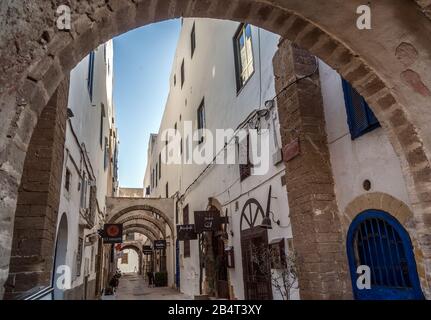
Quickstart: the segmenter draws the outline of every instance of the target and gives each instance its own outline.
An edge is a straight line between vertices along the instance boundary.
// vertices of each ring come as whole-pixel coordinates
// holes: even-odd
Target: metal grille
[[[408,268],[408,263],[403,242],[398,233],[391,225],[382,219],[375,218],[371,218],[362,222],[357,228],[354,235],[354,250],[356,265],[366,265],[370,267],[372,285],[399,288],[411,288],[412,286]]]

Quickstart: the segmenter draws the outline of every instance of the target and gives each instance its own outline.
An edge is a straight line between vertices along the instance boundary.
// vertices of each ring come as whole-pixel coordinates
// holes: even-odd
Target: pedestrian
[[[109,283],[110,287],[112,287],[112,292],[115,293],[119,284],[119,277],[116,275],[114,275],[111,279]]]

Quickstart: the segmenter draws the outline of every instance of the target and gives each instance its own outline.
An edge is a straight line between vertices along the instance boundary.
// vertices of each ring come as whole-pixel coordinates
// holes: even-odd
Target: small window
[[[194,23],[192,28],[191,35],[191,56],[192,58],[195,51],[196,47],[196,40],[195,27],[195,23]]]
[[[159,179],[161,179],[161,165],[162,167],[161,158],[161,153],[159,153]]]
[[[176,73],[173,78],[173,81],[175,87],[176,85]]]
[[[100,127],[99,138],[99,142],[101,149],[103,146],[103,138],[104,124],[105,110],[104,105],[105,104],[101,103],[100,120]]]
[[[184,242],[183,240],[184,246],[184,254],[183,252],[184,258],[190,257],[190,240],[185,240]],[[189,224],[189,207],[187,204],[183,209],[183,224]]]
[[[235,58],[236,71],[237,85],[237,91],[238,93],[241,89],[253,74],[254,72],[253,50],[252,43],[252,37],[251,26],[248,24],[241,24],[234,38]]]
[[[347,119],[351,135],[352,140],[353,140],[368,132],[369,132],[381,126],[374,114],[365,100],[350,84],[350,83],[343,79],[342,82],[344,94],[346,111],[347,115]]]
[[[184,62],[184,58],[181,65],[181,88],[183,87],[185,80],[185,75]]]
[[[69,193],[70,189],[71,175],[71,173],[69,169],[66,169],[65,182],[65,188]]]
[[[158,172],[159,168],[157,167],[159,167],[158,163],[156,163],[155,176],[155,187],[159,186],[158,185]]]
[[[205,129],[205,103],[203,98],[202,101],[197,111],[197,128],[199,131],[199,144],[203,142],[204,137],[203,136],[203,129]]]
[[[168,183],[167,181],[165,189],[166,193],[166,198],[169,198],[169,188]]]
[[[104,156],[104,170],[106,171],[108,167],[109,161],[109,141],[107,137],[105,137],[105,141]]]
[[[88,75],[87,81],[87,85],[90,98],[91,102],[93,100],[93,96],[94,78],[94,69],[95,53],[93,50],[89,55]]]
[[[245,140],[246,141],[240,142],[239,146],[239,150],[238,154],[243,155],[245,155],[246,159],[246,163],[239,164],[240,177],[240,181],[244,180],[251,175],[252,161],[251,163],[250,153],[251,149],[250,142],[250,138],[248,134]]]
[[[180,144],[180,154],[183,155],[183,140],[181,137]]]
[[[81,184],[80,189],[81,193],[80,202],[80,207],[83,208],[87,208],[87,186],[88,182],[85,172],[84,172],[81,179]]]

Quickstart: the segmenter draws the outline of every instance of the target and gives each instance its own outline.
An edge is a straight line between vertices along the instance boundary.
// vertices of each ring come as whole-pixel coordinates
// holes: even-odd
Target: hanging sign
[[[220,215],[218,211],[196,211],[194,212],[195,224],[195,229],[196,233],[201,233],[207,231],[218,231],[220,227]]]
[[[192,240],[196,240],[197,238],[197,234],[195,231],[195,225],[193,224],[186,224],[184,225],[177,225],[177,239],[180,241]]]
[[[166,240],[155,240],[154,243],[154,249],[157,250],[161,250],[166,248]]]
[[[104,227],[103,238],[103,242],[106,243],[122,243],[123,241],[123,225],[121,224],[105,224]]]
[[[148,245],[144,245],[142,249],[144,255],[151,255],[153,252],[152,248],[150,248],[152,247]]]

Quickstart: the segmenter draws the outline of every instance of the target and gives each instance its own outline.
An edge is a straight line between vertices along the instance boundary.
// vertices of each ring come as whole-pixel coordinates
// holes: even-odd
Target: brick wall
[[[312,55],[283,39],[273,60],[275,78],[276,92],[282,92],[277,99],[281,130],[282,142],[284,151],[288,145],[299,139],[299,154],[290,160],[285,162],[286,168],[286,186],[288,194],[291,221],[292,225],[294,247],[298,255],[299,281],[301,299],[341,299],[352,298],[347,261],[336,200],[326,132],[322,98],[316,60]],[[295,73],[298,78],[309,74],[313,75],[297,82],[286,89],[287,85],[296,80]]]
[[[36,286],[43,285],[50,285],[54,254],[57,221],[62,174],[67,104],[68,98],[69,82],[67,78],[61,84],[42,112],[31,139],[24,165],[23,175],[19,189],[15,219],[9,277],[6,286],[6,293],[5,298],[13,298],[26,291]]]

